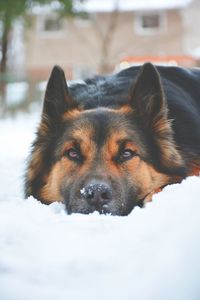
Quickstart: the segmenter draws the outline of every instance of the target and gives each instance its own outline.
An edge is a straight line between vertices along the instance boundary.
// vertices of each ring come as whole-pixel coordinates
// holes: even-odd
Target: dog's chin
[[[121,213],[111,209],[105,206],[100,208],[98,207],[94,207],[90,206],[92,207],[66,207],[66,210],[68,214],[91,214],[96,212],[102,215],[121,215]]]
[[[89,205],[86,203],[82,201],[77,201],[79,200],[75,201],[71,201],[69,202],[65,201],[66,209],[67,213],[70,214],[75,214],[73,213],[80,214],[91,214],[96,212],[102,215],[121,216],[126,216],[133,210],[134,206],[132,207],[126,207],[126,205],[113,202],[113,203],[102,205],[104,206],[99,206]]]

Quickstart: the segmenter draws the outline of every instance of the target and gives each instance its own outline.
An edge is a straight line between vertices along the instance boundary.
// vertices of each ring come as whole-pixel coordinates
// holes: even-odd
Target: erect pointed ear
[[[155,122],[162,118],[166,119],[167,115],[167,105],[165,99],[163,90],[159,74],[155,67],[150,63],[145,63],[142,67],[138,76],[135,82],[132,86],[130,95],[132,108],[135,110],[138,116],[143,119],[143,124],[148,128],[153,126]]]
[[[174,140],[174,135],[172,127],[172,121],[168,119],[168,108],[159,74],[156,68],[150,63],[145,63],[142,67],[140,72],[136,80],[133,84],[131,88],[130,97],[130,104],[137,118],[141,125],[148,133],[152,140],[156,146],[155,150],[157,157],[160,162],[159,166],[166,172],[170,172],[180,174],[184,176],[185,169],[185,165],[181,155]]]
[[[63,113],[76,107],[76,104],[74,100],[70,95],[68,89],[64,72],[59,66],[54,66],[49,79],[46,90],[43,108],[43,114],[47,117],[51,119],[57,120],[61,117]]]

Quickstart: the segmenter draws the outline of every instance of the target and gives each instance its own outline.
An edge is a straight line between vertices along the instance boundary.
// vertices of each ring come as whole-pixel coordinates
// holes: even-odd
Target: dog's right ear
[[[72,97],[70,95],[68,89],[64,72],[59,66],[54,66],[49,79],[46,90],[43,107],[43,115],[46,118],[53,120],[58,121],[63,114],[67,111],[72,109],[76,107],[76,103]]]

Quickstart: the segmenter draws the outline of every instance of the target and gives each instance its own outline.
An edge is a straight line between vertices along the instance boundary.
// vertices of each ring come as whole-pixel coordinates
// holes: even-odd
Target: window
[[[154,12],[156,13],[141,13],[137,15],[136,14],[135,23],[135,28],[137,33],[140,34],[154,34],[163,31],[165,27],[166,22],[165,21],[165,15],[164,13],[160,13]]]
[[[58,36],[58,37],[64,33],[64,21],[59,15],[53,14],[47,15],[39,15],[38,18],[37,29],[38,27],[39,34],[45,37]]]
[[[158,29],[160,26],[160,20],[159,15],[144,15],[142,16],[141,17],[141,24],[142,28],[146,29],[147,28],[154,29]]]
[[[53,17],[53,18],[51,17],[49,17],[45,19],[44,22],[44,26],[43,30],[49,32],[62,30],[62,20],[58,18]]]

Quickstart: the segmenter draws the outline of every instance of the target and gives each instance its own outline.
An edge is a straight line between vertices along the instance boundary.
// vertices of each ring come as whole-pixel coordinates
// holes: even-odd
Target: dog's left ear
[[[185,171],[184,162],[174,140],[174,136],[172,127],[171,122],[168,118],[168,108],[163,89],[161,81],[160,76],[156,68],[150,63],[145,63],[142,67],[140,72],[136,80],[133,84],[131,88],[130,97],[130,104],[133,110],[141,125],[149,134],[156,145],[159,152],[160,161],[160,165],[162,165],[164,170],[168,172],[175,172],[178,174],[183,174]]]
[[[135,82],[132,86],[130,95],[131,99],[131,104],[132,108],[137,112],[138,117],[142,118],[143,124],[148,128],[154,126],[155,122],[162,118],[167,119],[167,105],[165,99],[163,90],[159,74],[155,67],[150,63],[145,63],[142,67],[140,72]]]

